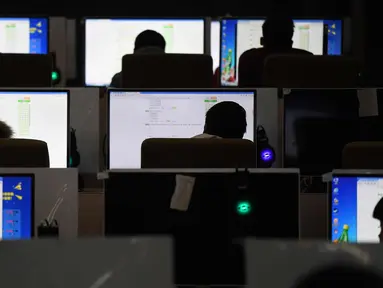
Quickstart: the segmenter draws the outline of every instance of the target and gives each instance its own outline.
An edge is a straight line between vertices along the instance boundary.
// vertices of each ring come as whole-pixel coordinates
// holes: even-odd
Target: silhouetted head
[[[339,264],[331,265],[321,268],[307,275],[303,279],[299,279],[298,283],[293,287],[298,288],[348,288],[352,286],[357,287],[365,287],[374,288],[383,287],[383,280],[381,275],[377,271],[371,270],[362,266],[345,265]]]
[[[158,48],[159,49],[165,50],[166,43],[164,37],[159,33],[155,31],[151,30],[145,30],[138,35],[135,40],[135,46],[134,51],[136,51],[143,48],[154,47]]]
[[[294,23],[292,18],[288,16],[275,14],[267,18],[264,23],[262,27],[263,32],[263,36],[261,39],[261,43],[264,47],[269,48],[291,48],[293,44],[292,40],[294,32]]]
[[[212,107],[207,111],[206,115],[204,133],[221,137],[221,138],[242,139],[246,131],[247,124],[246,119],[246,112],[243,107],[238,104],[234,102],[229,101],[225,101],[217,104]]]
[[[381,198],[375,207],[373,213],[372,217],[380,221],[380,226],[382,226],[383,220],[383,198]],[[380,242],[383,243],[383,234],[381,229],[379,236]],[[382,230],[382,227],[381,228]]]
[[[4,122],[2,121],[0,121],[0,139],[7,139],[12,137],[13,135],[13,131],[11,127]]]

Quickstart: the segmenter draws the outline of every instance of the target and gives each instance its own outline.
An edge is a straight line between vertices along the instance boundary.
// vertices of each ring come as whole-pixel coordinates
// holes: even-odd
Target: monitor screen
[[[49,151],[50,165],[51,168],[66,168],[68,163],[69,117],[69,92],[60,90],[52,91],[15,90],[3,91],[0,90],[0,120],[4,121],[13,129],[14,133],[13,138],[30,139],[42,140],[47,143]]]
[[[173,53],[204,54],[204,20],[202,19],[85,19],[85,84],[92,86],[105,86],[109,85],[113,76],[122,70],[122,57],[127,54],[133,54],[135,39],[137,35],[146,30],[153,30],[158,32],[165,38],[166,44],[166,53]]]
[[[341,168],[341,157],[344,146],[348,143],[359,140],[357,123],[359,116],[359,107],[357,91],[356,89],[284,89],[284,117],[283,134],[284,152],[283,159],[284,167],[296,167],[300,168],[303,175],[321,175],[330,171]]]
[[[185,91],[181,92],[169,91],[126,92],[110,90],[109,99],[109,169],[116,169],[141,168],[141,145],[143,141],[149,138],[189,138],[203,133],[205,121],[205,115],[209,108],[218,103],[224,101],[234,101],[241,105],[247,112],[247,131],[244,138],[254,141],[254,114],[255,92],[243,91]]]
[[[213,60],[213,71],[214,71],[219,67],[220,49],[220,34],[221,26],[220,21],[216,20],[218,21],[212,21],[211,24],[211,29],[210,31],[211,35],[211,39],[210,46],[211,56]]]
[[[225,86],[234,86],[238,85],[238,68],[240,55],[251,48],[262,48],[261,42],[263,19],[222,19],[220,56],[221,78],[221,84]],[[327,54],[334,55],[340,55],[342,44],[342,20],[295,20],[295,29],[293,37],[293,47],[309,51],[316,55],[322,55],[324,51],[325,27],[328,27],[328,41],[327,45],[328,49]]]
[[[0,26],[2,33],[0,33],[0,53],[35,54],[48,54],[49,37],[48,18],[0,18]]]
[[[21,175],[0,175],[0,226],[1,224],[0,233],[0,239],[7,240],[28,239],[32,238],[34,230],[34,185],[33,176]]]
[[[363,174],[359,175],[333,175],[331,197],[330,199],[331,203],[330,208],[331,218],[331,240],[336,243],[343,242],[359,243],[363,242],[378,243],[381,228],[380,221],[372,217],[375,206],[383,196],[383,175],[379,175],[371,176]]]

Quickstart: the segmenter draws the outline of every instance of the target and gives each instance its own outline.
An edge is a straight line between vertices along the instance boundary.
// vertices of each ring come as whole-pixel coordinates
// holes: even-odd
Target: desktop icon
[[[16,189],[14,190],[18,190],[21,191],[22,189],[22,183],[20,182],[12,188]]]
[[[339,181],[339,178],[334,178],[333,181],[334,184],[337,185],[338,185]]]
[[[338,218],[334,218],[333,221],[334,226],[338,226],[339,224],[339,219]]]
[[[339,202],[340,201],[336,198],[334,198],[333,202],[335,203],[333,204],[338,204]]]
[[[334,208],[333,211],[334,214],[337,214],[339,212],[338,208]]]
[[[336,228],[334,231],[334,234],[338,234],[338,230]]]
[[[340,189],[336,188],[333,190],[334,194],[338,194],[339,190]]]

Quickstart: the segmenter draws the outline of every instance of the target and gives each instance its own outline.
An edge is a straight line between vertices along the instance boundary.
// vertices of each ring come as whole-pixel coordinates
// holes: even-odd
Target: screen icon
[[[334,226],[338,226],[339,224],[339,219],[338,218],[334,218],[333,220],[333,224]]]
[[[338,188],[334,188],[333,192],[335,193],[333,194],[338,194],[339,193],[339,189]]]
[[[339,202],[340,201],[336,198],[334,198],[333,202],[335,203],[333,204],[338,204]]]
[[[338,230],[336,228],[334,231],[334,234],[338,234]]]
[[[338,208],[334,208],[333,211],[334,214],[337,214],[339,212]]]
[[[334,185],[338,185],[339,182],[339,178],[334,178],[333,181]]]

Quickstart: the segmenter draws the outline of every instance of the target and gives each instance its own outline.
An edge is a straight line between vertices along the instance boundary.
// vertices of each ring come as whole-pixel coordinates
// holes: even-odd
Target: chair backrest
[[[145,140],[142,144],[141,149],[141,167],[144,168],[255,168],[257,159],[256,144],[248,140],[240,139],[168,139],[154,138]]]
[[[263,86],[274,87],[299,88],[318,88],[322,87],[331,88],[350,88],[357,87],[359,83],[359,66],[356,60],[342,56],[313,56],[291,55],[273,55],[268,57],[265,62],[263,74]]]
[[[277,51],[263,48],[254,48],[244,52],[239,58],[238,81],[239,87],[246,88],[263,87],[262,78],[264,64],[267,58],[271,55],[281,55],[279,54],[288,55],[308,55],[313,56],[313,53],[303,50],[294,48],[288,49],[278,49]]]
[[[39,140],[23,139],[0,139],[0,167],[36,167],[49,168],[49,153],[47,143]]]
[[[196,54],[127,54],[122,59],[122,79],[121,83],[123,88],[212,88],[212,59],[210,55]]]
[[[0,87],[52,87],[53,56],[50,54],[42,55],[44,54],[0,54]]]
[[[383,169],[383,142],[353,142],[346,145],[343,150],[342,155],[342,169]]]

